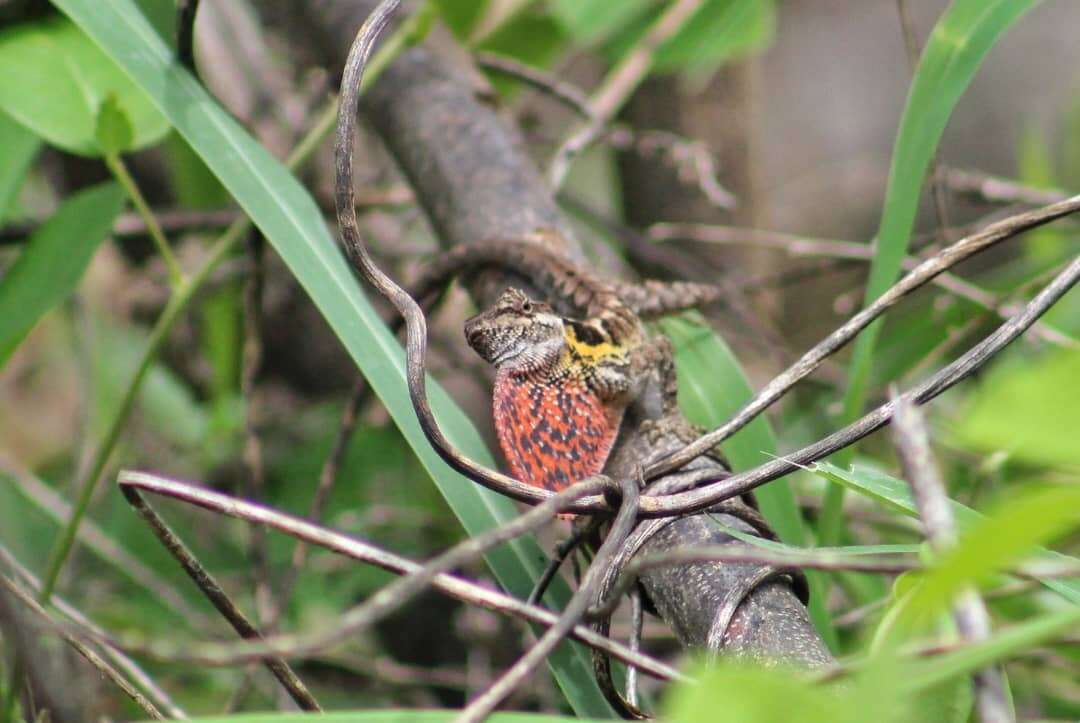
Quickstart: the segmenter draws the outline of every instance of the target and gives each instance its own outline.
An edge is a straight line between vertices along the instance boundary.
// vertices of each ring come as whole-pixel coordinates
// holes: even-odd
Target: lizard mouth
[[[490,364],[497,366],[517,356],[518,352],[510,344],[498,349],[493,349],[491,344],[486,343],[488,336],[482,328],[471,327],[468,320],[465,325],[465,333],[467,344]]]

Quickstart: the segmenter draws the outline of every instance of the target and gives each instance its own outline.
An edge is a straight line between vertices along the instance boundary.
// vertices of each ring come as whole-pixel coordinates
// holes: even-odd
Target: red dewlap
[[[570,485],[602,470],[616,438],[623,410],[612,410],[580,379],[568,379],[557,384],[546,384],[500,372],[497,376],[494,393],[494,420],[499,441],[514,476],[522,482],[557,492]]]

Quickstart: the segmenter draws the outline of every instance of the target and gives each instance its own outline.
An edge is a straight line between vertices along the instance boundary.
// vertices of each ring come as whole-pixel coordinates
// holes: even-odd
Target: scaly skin
[[[449,278],[465,272],[473,273],[490,267],[519,276],[563,313],[573,317],[588,319],[607,315],[616,326],[628,330],[640,319],[650,319],[716,302],[721,298],[721,290],[715,286],[691,282],[647,280],[639,284],[610,282],[573,263],[555,250],[564,244],[555,231],[537,231],[532,240],[491,239],[459,246],[436,257],[427,265],[414,289],[414,297],[423,300],[441,291]]]
[[[552,231],[541,231],[532,241],[490,240],[458,247],[433,260],[415,290],[416,298],[427,301],[444,287],[447,277],[494,267],[521,277],[560,308],[580,318],[558,315],[550,305],[535,301],[517,289],[508,289],[492,308],[465,322],[467,342],[497,369],[493,401],[495,425],[500,445],[515,477],[523,482],[554,491],[602,471],[616,440],[626,408],[638,392],[645,374],[655,370],[655,345],[648,340],[641,320],[713,302],[720,296],[716,287],[694,283],[649,281],[639,285],[609,283],[557,253],[562,241]]]
[[[633,392],[631,355],[643,337],[637,318],[616,309],[583,322],[556,315],[548,304],[533,301],[518,289],[508,289],[493,308],[467,321],[465,331],[469,344],[497,368],[493,405],[496,430],[501,446],[514,475],[522,481],[557,492],[573,482],[602,471],[618,433],[623,414]],[[632,321],[634,326],[618,326],[607,321],[612,317]]]

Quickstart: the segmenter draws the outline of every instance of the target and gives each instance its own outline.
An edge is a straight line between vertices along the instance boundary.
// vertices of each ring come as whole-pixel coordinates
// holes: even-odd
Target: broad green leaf
[[[865,304],[881,295],[896,279],[909,246],[926,174],[952,112],[990,50],[1005,31],[1040,0],[954,0],[935,25],[919,61],[908,96],[894,147],[885,201],[877,238],[877,252],[871,266],[865,294]],[[848,389],[845,398],[845,418],[854,419],[864,407],[876,340],[882,326],[880,320],[863,332],[854,348]]]
[[[65,299],[76,286],[95,250],[108,233],[123,204],[123,192],[117,185],[109,183],[85,190],[68,199],[48,221],[34,233],[12,268],[0,280],[0,368],[24,337],[44,314]]]
[[[1080,627],[1080,605],[1073,605],[1068,607],[1004,629],[985,641],[970,644],[958,650],[930,658],[910,666],[903,680],[904,687],[913,690],[924,689],[959,676],[968,675],[978,670],[1043,644]]]
[[[653,71],[659,73],[686,72],[696,75],[704,75],[714,71],[725,62],[767,46],[775,35],[776,11],[773,0],[706,0],[701,7],[678,32],[660,47],[654,59]],[[609,44],[608,51],[611,56],[619,58],[636,46],[667,5],[661,4],[653,12],[640,15]]]
[[[875,470],[858,466],[848,471],[826,462],[817,462],[812,467],[813,471],[828,480],[876,500],[897,511],[912,517],[919,516],[908,486],[902,481]],[[1057,592],[1073,603],[1080,604],[1080,579],[1040,579],[1041,583],[1046,587]],[[950,501],[950,507],[959,530],[964,531],[977,525],[986,519],[983,515],[955,501]],[[1040,550],[1036,557],[1037,561],[1057,565],[1067,564],[1080,565],[1080,561],[1053,551]]]
[[[83,32],[62,17],[43,20],[15,25],[0,32],[0,75],[4,80],[0,85],[0,109],[50,143],[73,153],[92,156],[100,154],[95,132],[99,108],[110,93],[115,95],[132,125],[134,136],[132,149],[153,145],[168,129],[167,121],[153,107],[146,96],[127,77]]]
[[[443,20],[459,40],[467,41],[479,20],[483,17],[485,11],[490,3],[490,0],[434,0]]]
[[[528,64],[543,67],[548,66],[566,45],[567,40],[564,29],[550,17],[530,12],[523,12],[499,27],[479,44],[478,49],[497,53],[511,57]],[[498,86],[507,81],[496,78],[494,82]]]
[[[553,15],[576,43],[587,45],[603,41],[626,26],[632,21],[644,15],[651,4],[651,0],[623,0],[614,3],[609,0],[554,0],[551,9]]]
[[[136,4],[159,35],[170,47],[175,48],[176,37],[177,4],[176,0],[135,0]]]
[[[673,342],[679,383],[679,405],[691,422],[711,429],[722,424],[753,396],[750,385],[740,365],[723,340],[706,326],[679,319],[668,319],[660,322],[660,328]],[[755,492],[761,511],[783,541],[796,546],[808,544],[808,534],[793,493],[786,480],[777,480],[758,488]],[[720,446],[735,470],[748,469],[771,460],[777,449],[776,439],[766,417],[760,416]],[[820,575],[811,572],[811,614],[816,626],[831,646],[837,642],[820,595]]]
[[[917,587],[904,600],[907,621],[929,620],[946,610],[959,593],[969,587],[979,585],[996,573],[1003,572],[1035,551],[1038,545],[1045,544],[1080,526],[1080,486],[1063,486],[1029,489],[998,503],[995,511],[971,524],[959,538],[955,547],[942,555],[919,579]]]
[[[29,170],[31,164],[41,145],[39,138],[5,114],[0,111],[0,223],[10,215],[16,197]]]
[[[753,393],[743,370],[725,342],[706,326],[690,323],[685,320],[671,319],[659,322],[661,329],[673,342],[679,383],[679,405],[691,422],[709,428],[720,426],[751,398]],[[793,494],[786,480],[775,480],[755,490],[762,512],[784,542],[795,545],[806,544],[806,531]],[[766,418],[761,415],[723,444],[721,448],[735,470],[744,470],[770,461],[777,452],[776,438]]]
[[[100,151],[105,155],[118,155],[128,150],[134,139],[134,131],[128,118],[115,94],[110,92],[102,103],[98,111],[95,128],[95,138],[99,146]]]
[[[908,702],[899,698],[897,682],[883,675],[874,675],[875,686],[867,677],[846,681],[843,685],[814,684],[801,677],[797,671],[780,667],[759,667],[730,661],[712,665],[699,665],[691,682],[673,684],[666,692],[661,720],[677,723],[776,723],[780,721],[798,721],[802,723],[852,723],[871,720],[886,723],[915,720],[906,716]]]
[[[950,419],[951,433],[961,445],[984,452],[1007,451],[1011,457],[1031,464],[1080,468],[1080,445],[1077,440],[1080,427],[1080,365],[1080,352],[1073,350],[1053,350],[1038,358],[1017,359],[1012,363],[995,366],[971,389],[963,405]]]
[[[169,49],[130,0],[113,0],[105,5],[95,0],[54,0],[56,4],[111,55],[152,100],[249,215],[302,284],[356,362],[468,533],[475,534],[517,516],[516,508],[508,499],[482,488],[448,468],[429,445],[415,419],[405,384],[403,351],[362,292],[326,226],[317,204],[292,175],[229,116],[190,74],[176,64]],[[578,644],[566,643],[548,658],[557,680],[578,714],[608,717],[613,715],[592,677],[589,655]],[[531,536],[493,550],[485,558],[502,586],[515,596],[526,597],[543,568],[545,557]],[[483,464],[495,464],[471,422],[436,383],[428,386],[433,409],[449,439],[463,452]],[[549,603],[562,606],[570,595],[567,586],[561,582],[548,593]]]

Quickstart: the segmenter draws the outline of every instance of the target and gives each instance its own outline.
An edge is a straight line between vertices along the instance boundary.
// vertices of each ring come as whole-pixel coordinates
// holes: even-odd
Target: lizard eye
[[[531,301],[526,299],[521,302],[520,307],[520,312],[527,314],[532,313],[533,309],[533,305]]]

